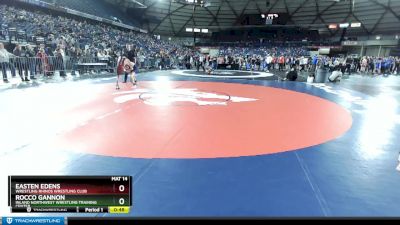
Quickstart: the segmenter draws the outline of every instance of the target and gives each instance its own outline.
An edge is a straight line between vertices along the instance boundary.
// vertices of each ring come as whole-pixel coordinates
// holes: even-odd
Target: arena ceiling
[[[143,28],[157,34],[180,35],[185,34],[185,27],[192,27],[207,28],[211,31],[217,31],[223,29],[228,29],[238,25],[238,18],[246,14],[288,13],[289,19],[286,26],[295,26],[316,29],[322,34],[334,36],[340,34],[341,30],[332,30],[328,29],[328,25],[332,23],[355,22],[361,22],[361,27],[348,29],[347,33],[371,35],[400,32],[400,0],[208,0],[208,7],[195,6],[195,11],[193,4],[184,4],[185,0],[108,0],[121,5],[126,8],[139,8],[144,18],[153,18],[146,23]]]

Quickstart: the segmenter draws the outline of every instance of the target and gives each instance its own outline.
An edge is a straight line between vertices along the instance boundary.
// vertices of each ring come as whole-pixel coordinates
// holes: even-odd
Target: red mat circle
[[[163,105],[151,105],[140,99],[130,100],[123,103],[114,102],[118,96],[130,95],[129,91],[136,90],[126,87],[116,92],[111,84],[103,85],[104,91],[97,99],[76,109],[74,113],[94,116],[82,125],[62,135],[59,144],[68,149],[105,156],[141,158],[212,158],[249,156],[269,154],[295,150],[324,143],[342,135],[351,127],[352,121],[351,114],[345,109],[337,104],[321,98],[306,94],[282,89],[260,86],[228,83],[210,82],[194,82],[178,81],[161,83],[156,81],[140,83],[139,90],[143,89],[142,93],[148,91],[159,92],[161,86],[160,98],[153,101],[171,101],[169,92],[184,89],[191,93],[204,92],[212,95],[208,97],[198,97],[197,100],[204,101],[206,105],[199,105],[197,103],[181,101]],[[232,98],[239,97],[253,99],[239,102],[225,101],[226,97],[218,99],[213,94],[228,93]],[[213,101],[221,103],[226,102],[226,105],[207,105]]]

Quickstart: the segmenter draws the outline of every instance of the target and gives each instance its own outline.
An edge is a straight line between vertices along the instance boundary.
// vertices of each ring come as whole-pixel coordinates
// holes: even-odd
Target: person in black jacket
[[[36,76],[36,71],[37,59],[35,58],[36,56],[33,48],[29,44],[27,45],[26,46],[25,52],[25,56],[27,59],[27,69],[29,70],[30,74],[30,79],[36,80],[35,74]]]
[[[58,69],[61,77],[66,77],[65,69],[64,64],[64,51],[61,45],[59,45],[56,49],[54,53],[55,58],[54,65],[55,69]]]
[[[292,81],[296,81],[298,76],[298,75],[296,70],[293,66],[289,72],[288,74],[287,72],[286,78],[287,80]]]
[[[27,57],[26,59],[25,52],[19,44],[17,44],[14,49],[13,52],[13,53],[16,57],[14,62],[22,81],[30,81],[28,78]],[[25,74],[25,79],[24,77]]]

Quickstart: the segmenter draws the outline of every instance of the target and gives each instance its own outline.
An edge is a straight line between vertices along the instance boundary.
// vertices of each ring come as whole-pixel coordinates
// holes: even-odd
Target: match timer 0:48
[[[130,207],[112,206],[114,207],[109,207],[109,213],[116,214],[124,214],[129,213],[130,209]]]

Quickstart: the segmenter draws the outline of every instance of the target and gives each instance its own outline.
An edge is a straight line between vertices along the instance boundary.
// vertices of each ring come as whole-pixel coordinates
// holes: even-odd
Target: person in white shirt
[[[105,54],[104,56],[103,50],[99,50],[97,53],[97,58],[100,60],[104,60]]]
[[[365,72],[367,71],[368,63],[368,61],[366,57],[363,57],[361,64],[361,67],[360,72],[364,73]]]
[[[145,56],[143,54],[139,54],[138,58],[139,56],[139,66],[138,64],[139,68],[146,66],[145,65]]]
[[[15,69],[16,68],[12,68],[12,65],[10,63],[10,57],[14,57],[14,55],[10,53],[5,49],[3,44],[1,42],[0,44],[0,65],[3,76],[3,81],[6,83],[8,83],[7,74],[7,70],[9,67],[12,71],[14,69],[14,73],[13,76],[15,76]]]
[[[305,57],[303,56],[301,56],[299,60],[300,68],[300,72],[305,70],[305,62],[304,61]]]
[[[199,57],[200,62],[203,62],[204,61],[204,57],[205,56],[201,55]]]
[[[339,81],[340,83],[343,74],[340,69],[340,67],[336,67],[334,71],[332,72],[331,76],[329,76],[328,80],[331,82],[337,82]]]
[[[272,59],[271,55],[267,54],[269,55],[266,57],[267,71],[268,72],[269,72],[271,65],[273,59]]]
[[[302,61],[303,61],[304,70],[308,71],[309,58],[307,57],[303,57]]]
[[[398,171],[400,171],[400,152],[399,154],[398,161],[399,163],[396,169]]]
[[[334,67],[338,67],[340,64],[340,62],[338,58],[337,58],[334,60],[334,64],[333,62]]]
[[[191,55],[189,60],[191,67],[193,65],[194,61],[193,57]]]
[[[314,83],[315,77],[316,76],[312,73],[311,72],[307,78],[307,83]]]

